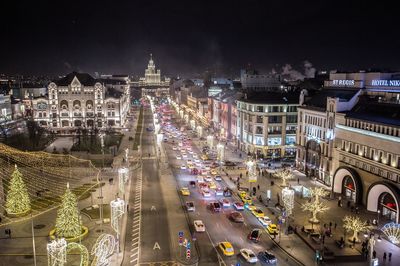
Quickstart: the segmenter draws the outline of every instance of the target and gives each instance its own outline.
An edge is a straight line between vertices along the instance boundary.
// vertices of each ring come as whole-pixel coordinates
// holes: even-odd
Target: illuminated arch
[[[356,203],[361,204],[362,202],[362,194],[363,192],[361,179],[359,175],[356,171],[356,170],[350,167],[344,166],[338,168],[335,172],[333,182],[333,192],[338,193],[343,193],[343,183],[345,179],[345,177],[349,176],[352,179],[355,186],[356,196]]]
[[[89,264],[89,253],[86,247],[81,244],[73,242],[69,243],[68,242],[67,249],[67,253],[71,252],[73,250],[78,249],[81,255],[80,266],[88,266]]]
[[[382,193],[386,193],[390,194],[395,201],[395,202],[397,206],[396,218],[396,222],[399,223],[399,210],[400,196],[400,192],[399,188],[388,182],[384,181],[380,181],[372,184],[369,188],[367,192],[367,210],[370,211],[377,212],[378,210],[379,198],[380,200]]]

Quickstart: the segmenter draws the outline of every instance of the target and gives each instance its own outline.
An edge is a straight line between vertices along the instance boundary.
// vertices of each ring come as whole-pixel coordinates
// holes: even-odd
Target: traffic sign
[[[189,259],[190,259],[191,255],[190,249],[187,249],[186,254],[186,258]]]
[[[183,231],[179,231],[178,234],[179,237],[183,237],[184,234]]]

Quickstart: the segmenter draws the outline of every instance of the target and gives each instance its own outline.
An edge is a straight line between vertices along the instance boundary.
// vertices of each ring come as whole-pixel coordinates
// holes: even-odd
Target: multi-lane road
[[[150,109],[144,109],[144,122],[141,142],[142,162],[142,171],[132,184],[130,194],[128,221],[126,233],[124,265],[149,264],[159,262],[170,262],[174,260],[169,225],[175,222],[168,220],[167,209],[163,196],[159,172],[159,163],[157,159],[154,132],[145,130],[149,127],[153,127],[153,115]],[[185,159],[177,160],[176,156],[179,152],[172,149],[181,139],[178,137],[169,139],[167,143],[163,143],[173,175],[179,187],[189,187],[191,196],[181,196],[181,201],[176,202],[176,206],[180,206],[184,201],[193,201],[196,208],[195,212],[187,213],[190,228],[193,233],[193,220],[202,220],[206,225],[206,233],[195,233],[194,235],[200,259],[199,265],[235,265],[239,262],[243,265],[247,265],[238,254],[241,248],[248,248],[257,253],[264,250],[268,250],[276,255],[279,265],[299,265],[293,260],[272,241],[267,233],[263,233],[260,243],[253,243],[247,239],[248,233],[254,228],[262,228],[256,218],[247,210],[242,212],[246,222],[242,224],[234,223],[228,219],[229,213],[233,211],[233,207],[225,208],[219,213],[214,213],[209,210],[208,206],[210,202],[218,200],[223,196],[216,197],[215,193],[211,193],[211,197],[206,199],[202,195],[198,187],[190,187],[189,181],[195,180],[196,176],[190,174],[188,170],[181,170],[180,166],[187,163]],[[235,249],[235,255],[231,257],[224,256],[216,246],[221,241],[230,241]],[[216,183],[221,187],[229,187],[235,192],[237,187],[228,179],[224,176],[222,181]],[[195,154],[201,155],[199,148],[193,144],[192,149]],[[235,194],[229,199],[231,203],[240,200]],[[189,159],[192,155],[188,154]]]

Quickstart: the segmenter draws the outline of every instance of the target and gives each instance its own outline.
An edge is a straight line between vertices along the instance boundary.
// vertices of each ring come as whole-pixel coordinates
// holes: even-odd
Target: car
[[[209,206],[211,211],[216,212],[220,212],[221,210],[221,206],[219,202],[211,202]]]
[[[211,172],[212,175],[217,175],[218,174],[216,170],[214,169],[212,169]]]
[[[224,208],[230,207],[231,205],[230,201],[227,199],[224,198],[220,199],[220,202]]]
[[[236,166],[237,164],[235,162],[229,161],[225,161],[224,164],[226,166]]]
[[[217,188],[215,182],[211,181],[210,183],[209,181],[209,188],[212,189],[216,189]]]
[[[238,192],[238,196],[241,198],[247,195],[247,192],[243,190],[239,190]]]
[[[247,238],[252,241],[256,243],[258,242],[261,236],[261,232],[262,233],[260,229],[254,229],[248,234]]]
[[[194,165],[190,163],[188,165],[189,170],[190,169],[194,169]]]
[[[205,232],[205,227],[204,223],[200,220],[194,220],[194,227],[196,232]]]
[[[193,156],[194,160],[194,162],[201,165],[201,164],[200,160],[196,158]]]
[[[264,217],[264,214],[262,210],[258,208],[257,208],[253,210],[252,211],[253,215],[258,218],[260,217]]]
[[[179,155],[177,155],[176,158],[178,160],[182,160],[182,157]]]
[[[193,158],[196,159],[198,159],[198,155],[197,154],[193,154]],[[198,161],[200,161],[199,159]]]
[[[248,249],[240,249],[240,254],[246,261],[247,262],[252,263],[256,263],[258,260],[256,255],[252,250]]]
[[[175,151],[178,150],[178,147],[174,146],[171,148]]]
[[[271,219],[269,217],[265,216],[263,217],[259,217],[258,219],[261,224],[265,227],[272,223]]]
[[[223,196],[227,197],[231,197],[232,196],[232,192],[231,189],[230,189],[227,187],[225,187],[223,192]]]
[[[211,197],[210,190],[208,188],[204,188],[203,187],[202,192],[203,197]]]
[[[219,181],[218,182],[222,181],[222,177],[219,175],[217,175],[214,177],[215,181]]]
[[[241,202],[235,202],[233,205],[236,210],[240,211],[244,210],[244,204]]]
[[[187,169],[186,165],[181,165],[180,169],[185,170]]]
[[[271,223],[271,225],[270,223],[267,227],[267,230],[269,234],[274,235],[278,234],[279,231],[276,224]]]
[[[189,182],[189,184],[191,187],[195,187],[196,185],[196,181],[193,180]]]
[[[222,253],[226,256],[233,256],[234,254],[234,249],[231,243],[226,241],[224,242],[220,242],[218,245],[218,246]]]
[[[223,190],[222,189],[217,187],[217,189],[215,189],[215,192],[216,196],[223,196]]]
[[[244,207],[250,211],[252,211],[256,209],[257,209],[257,207],[251,204],[245,204],[245,206]]]
[[[211,182],[212,181],[212,177],[210,176],[205,176],[204,179],[206,182]]]
[[[163,139],[164,142],[168,142],[168,139],[166,138]]]
[[[277,263],[277,260],[275,256],[271,253],[267,251],[261,251],[263,252],[259,252],[257,258],[258,256],[259,261],[262,262],[270,264],[274,264]]]
[[[244,219],[243,215],[239,212],[238,211],[234,211],[229,214],[229,219],[236,223],[244,223]]]
[[[203,176],[199,175],[197,177],[197,181],[200,185],[200,183],[204,183],[205,181]]]
[[[186,187],[182,187],[181,190],[181,194],[184,196],[189,196],[190,194],[190,190]]]
[[[188,212],[193,212],[195,211],[195,207],[193,202],[191,201],[187,202],[186,203],[186,208]]]
[[[250,204],[252,204],[252,201],[251,197],[250,197],[247,195],[241,198],[244,204],[252,205]]]
[[[182,158],[186,159],[187,157],[188,159],[188,155],[186,153],[182,153]]]
[[[194,154],[195,153],[191,150],[188,150],[189,155],[190,154]]]

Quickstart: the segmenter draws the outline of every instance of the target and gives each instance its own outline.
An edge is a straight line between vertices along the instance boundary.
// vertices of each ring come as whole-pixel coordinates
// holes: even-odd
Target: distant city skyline
[[[5,37],[0,44],[2,59],[0,63],[0,73],[63,75],[75,70],[90,73],[119,73],[142,76],[151,52],[156,65],[167,76],[191,76],[200,75],[207,70],[220,75],[239,76],[239,70],[249,66],[266,73],[273,70],[280,73],[290,66],[304,74],[304,62],[308,62],[318,70],[354,70],[375,68],[400,69],[398,49],[400,38],[392,31],[398,24],[395,9],[387,9],[385,5],[375,5],[365,2],[338,1],[326,3],[322,1],[308,1],[304,3],[293,1],[268,2],[264,1],[209,1],[193,2],[181,1],[121,2],[117,4],[108,2],[73,1],[58,3],[56,8],[51,1],[11,3],[0,19]]]

